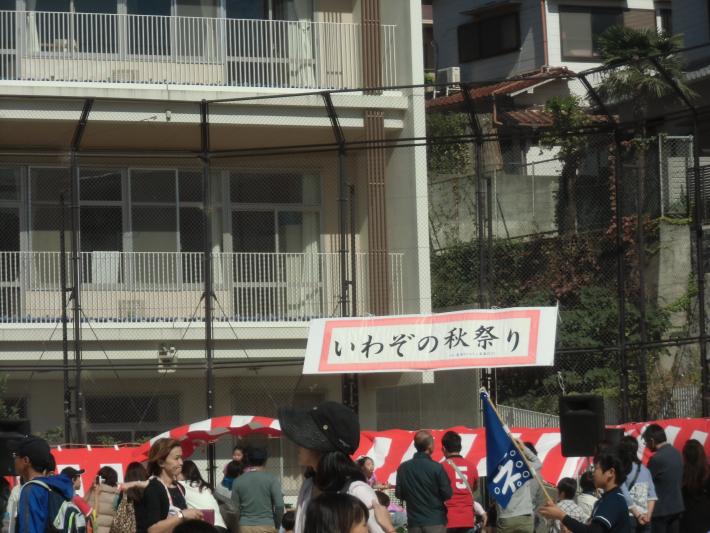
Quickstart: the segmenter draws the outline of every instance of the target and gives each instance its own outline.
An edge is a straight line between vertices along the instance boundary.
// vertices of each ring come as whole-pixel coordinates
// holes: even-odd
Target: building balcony
[[[176,85],[216,87],[233,87],[313,89],[359,88],[363,86],[363,29],[360,23],[348,23],[137,15],[25,11],[0,11],[0,80],[39,82]],[[396,85],[396,25],[381,25],[380,42],[373,45],[380,50],[381,85]]]
[[[310,319],[341,316],[341,256],[337,253],[215,253],[213,257],[214,321],[246,322],[306,322]],[[105,323],[171,323],[203,320],[204,313],[201,301],[204,281],[204,261],[201,253],[96,251],[81,253],[80,261],[82,321]],[[57,323],[62,318],[61,252],[0,252],[0,323],[7,325]],[[390,253],[384,263],[386,283],[375,283],[371,272],[376,268],[382,270],[383,262],[373,254],[357,253],[347,257],[347,278],[354,281],[349,295],[348,310],[352,310],[353,289],[357,316],[372,314],[371,301],[373,287],[385,287],[390,314],[403,313],[403,295],[402,254]],[[67,254],[67,278],[71,281],[71,264]]]

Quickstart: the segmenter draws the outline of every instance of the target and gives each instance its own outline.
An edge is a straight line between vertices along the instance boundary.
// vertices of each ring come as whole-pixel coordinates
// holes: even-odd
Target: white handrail
[[[11,80],[261,87],[315,89],[361,88],[363,84],[362,69],[362,29],[360,23],[344,23],[114,14],[29,11],[0,11],[0,79]],[[396,85],[396,26],[384,24],[381,28],[382,85]]]
[[[340,316],[341,290],[340,253],[214,253],[215,320],[258,322],[263,321],[307,321],[313,318]],[[131,252],[97,251],[81,253],[80,266],[82,310],[87,320],[103,322],[170,322],[203,319],[201,300],[204,280],[202,254],[186,252]],[[0,252],[0,323],[55,323],[61,319],[61,257],[59,252]],[[377,264],[369,253],[355,253],[355,272],[353,276],[350,257],[347,262],[347,280],[354,279],[356,290],[356,311],[360,316],[375,313],[371,302],[372,264]],[[402,253],[387,254],[385,272],[390,314],[403,313]],[[67,270],[71,280],[71,263],[67,258]]]

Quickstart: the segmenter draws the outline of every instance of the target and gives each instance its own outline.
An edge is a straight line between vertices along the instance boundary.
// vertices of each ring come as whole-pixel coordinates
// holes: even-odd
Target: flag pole
[[[498,412],[496,407],[491,400],[487,390],[482,386],[479,391],[486,394],[486,399],[506,432],[522,457],[526,465],[538,483],[544,495],[547,502],[554,505],[555,503],[547,491],[543,480],[536,469],[531,465],[519,441],[511,435],[509,429]]]

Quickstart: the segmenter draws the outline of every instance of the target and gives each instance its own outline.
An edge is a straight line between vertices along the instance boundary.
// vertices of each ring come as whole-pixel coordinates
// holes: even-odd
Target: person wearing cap
[[[74,495],[74,488],[72,480],[65,476],[44,476],[43,474],[56,468],[54,459],[51,454],[49,445],[45,440],[38,437],[28,436],[12,445],[16,474],[26,481],[20,493],[15,531],[19,533],[43,533],[47,527],[49,508],[49,492],[44,486],[30,483],[35,480],[45,484],[68,500],[72,499]]]
[[[91,514],[92,508],[78,493],[81,489],[82,483],[81,475],[85,473],[84,469],[79,470],[70,466],[64,468],[59,474],[72,480],[74,491],[75,493],[72,501],[81,511],[87,517]]]
[[[361,500],[369,512],[367,526],[369,533],[391,533],[395,531],[386,509],[378,504],[375,492],[367,483],[359,466],[352,460],[351,455],[357,450],[360,440],[360,428],[357,416],[353,411],[340,403],[328,401],[310,409],[284,408],[279,409],[278,417],[282,433],[299,447],[298,452],[299,465],[307,468],[306,479],[302,486],[297,500],[294,533],[305,533],[306,512],[310,501],[322,493],[347,493]]]
[[[449,478],[442,465],[431,458],[434,448],[434,440],[432,435],[429,431],[421,430],[414,435],[414,445],[416,452],[412,459],[402,463],[397,470],[397,480],[395,493],[398,498],[406,502],[408,522],[408,532],[413,533],[445,533],[447,524],[447,509],[445,502],[451,498],[453,493]]]

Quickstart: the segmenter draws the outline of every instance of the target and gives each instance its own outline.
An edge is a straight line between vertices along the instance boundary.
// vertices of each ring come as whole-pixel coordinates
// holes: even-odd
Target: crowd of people
[[[492,532],[513,533],[706,533],[710,530],[710,477],[703,444],[691,438],[680,453],[668,441],[663,428],[653,423],[643,431],[644,444],[653,454],[646,467],[639,459],[638,440],[627,435],[616,447],[601,443],[591,466],[577,478],[564,477],[553,487],[537,476],[518,487],[505,507],[492,500],[486,510],[477,499],[479,481],[476,466],[461,455],[462,439],[455,431],[448,431],[438,444],[427,430],[414,433],[414,455],[398,467],[395,487],[376,478],[374,459],[367,457],[352,458],[359,445],[360,431],[357,415],[339,403],[325,402],[309,410],[285,408],[278,412],[283,435],[298,445],[298,459],[305,476],[293,510],[286,507],[279,479],[265,469],[269,457],[265,446],[235,446],[231,460],[224,468],[222,481],[212,490],[193,461],[184,459],[179,441],[161,438],[151,446],[146,464],[130,463],[120,484],[118,473],[108,465],[99,470],[84,499],[78,495],[84,471],[69,467],[58,472],[47,442],[36,437],[27,437],[14,447],[15,470],[22,482],[3,496],[4,511],[3,532],[20,533],[63,531],[114,533],[183,533],[187,532],[294,533],[462,533]],[[516,442],[531,469],[540,470],[542,465],[532,444]],[[445,458],[440,463],[431,458],[438,445]]]

